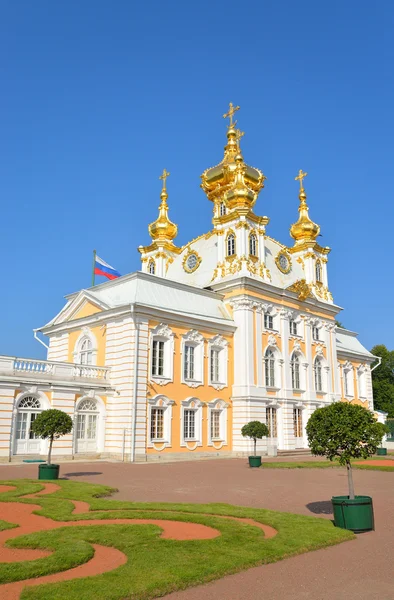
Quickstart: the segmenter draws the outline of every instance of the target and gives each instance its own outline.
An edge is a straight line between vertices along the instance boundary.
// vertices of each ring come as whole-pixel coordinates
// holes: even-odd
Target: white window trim
[[[348,399],[352,399],[355,397],[354,382],[354,368],[352,364],[348,361],[342,366],[343,380],[343,389],[344,397]],[[347,379],[348,385],[347,394],[346,391],[345,378]]]
[[[208,341],[208,379],[209,385],[218,391],[220,391],[225,388],[228,384],[228,343],[221,335],[217,335]],[[211,376],[211,350],[219,350],[219,369],[220,381],[216,382],[212,381]]]
[[[205,339],[197,330],[191,330],[182,336],[181,347],[181,382],[192,388],[198,387],[204,384],[204,345]],[[184,372],[184,363],[186,354],[185,349],[186,345],[194,347],[194,379],[185,379]]]
[[[158,326],[150,331],[149,375],[150,381],[154,382],[162,386],[167,384],[173,382],[174,364],[174,334],[168,325],[161,323]],[[163,375],[152,375],[153,347],[153,341],[155,340],[164,342],[164,371]]]
[[[83,365],[87,367],[92,366],[97,366],[97,350],[98,352],[97,344],[97,340],[95,336],[92,332],[88,327],[84,327],[75,344],[73,354],[73,360],[75,364],[80,364],[80,355],[81,349],[83,342],[87,339],[91,341],[92,363],[89,365]]]
[[[301,352],[297,350],[293,350],[290,357],[290,372],[292,384],[293,384],[293,379],[291,369],[291,363],[294,357],[298,357],[299,373],[299,387],[297,388],[292,385],[293,391],[298,392],[305,392],[306,388],[306,375],[305,371],[307,367],[306,360],[304,356]]]
[[[148,400],[148,413],[147,446],[149,448],[153,448],[158,451],[171,446],[172,420],[172,407],[175,403],[174,401],[169,399],[165,396],[160,394]],[[163,422],[164,435],[163,439],[151,440],[150,434],[151,430],[151,408],[164,408],[164,424]],[[160,445],[160,448],[155,447]]]
[[[228,413],[227,409],[229,404],[224,401],[220,399],[216,399],[208,404],[208,414],[207,418],[208,432],[208,446],[213,446],[218,449],[222,448],[225,445],[227,445],[227,429]],[[219,424],[220,430],[220,434],[219,438],[212,438],[211,431],[211,413],[214,411],[220,411]]]
[[[185,400],[181,402],[181,411],[180,428],[181,426],[180,437],[181,440],[180,445],[181,447],[185,447],[189,450],[193,451],[198,447],[202,447],[202,414],[204,403],[198,399],[194,397],[190,397]],[[195,410],[195,436],[193,440],[185,440],[184,435],[184,410]]]
[[[268,390],[272,390],[277,391],[281,389],[282,385],[282,377],[281,368],[284,362],[281,353],[278,348],[276,340],[274,336],[270,335],[268,339],[268,346],[264,349],[263,356],[263,379],[264,387]],[[268,350],[272,351],[274,355],[274,373],[275,385],[266,385],[266,354]]]
[[[362,364],[358,367],[357,372],[358,397],[361,399],[367,399],[367,375],[366,375],[368,370],[366,366]],[[360,378],[362,378],[362,381],[360,381]],[[362,385],[359,384],[362,383]]]
[[[292,338],[297,339],[303,339],[304,337],[303,332],[304,330],[303,325],[303,321],[300,316],[301,315],[299,315],[289,319],[289,338],[292,339]],[[297,334],[292,333],[291,330],[291,322],[295,323],[297,327]]]

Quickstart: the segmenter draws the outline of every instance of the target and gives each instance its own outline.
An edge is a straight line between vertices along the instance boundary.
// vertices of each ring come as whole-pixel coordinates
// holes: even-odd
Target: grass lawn
[[[70,527],[18,537],[6,543],[11,547],[51,549],[54,554],[36,560],[0,565],[0,583],[22,580],[68,569],[89,560],[93,556],[92,543],[115,547],[128,557],[125,565],[99,576],[25,588],[21,596],[23,600],[122,600],[130,599],[141,600],[158,597],[169,592],[205,582],[258,565],[274,562],[290,556],[328,546],[354,538],[351,532],[337,528],[327,519],[221,504],[204,504],[134,503],[104,499],[114,490],[105,486],[62,480],[57,482],[62,489],[53,494],[29,499],[19,497],[41,490],[42,486],[37,481],[17,480],[0,483],[17,486],[16,490],[0,494],[0,519],[1,515],[1,501],[39,504],[41,508],[38,514],[60,521],[88,519],[144,518],[165,519],[200,523],[218,529],[222,535],[214,539],[205,540],[180,541],[160,539],[161,530],[155,525],[94,525],[90,527]],[[279,533],[271,539],[265,539],[262,531],[256,527],[228,519],[221,519],[220,515],[249,518],[274,527]],[[71,499],[90,503],[91,512],[81,515],[72,515],[73,507]],[[0,530],[8,526],[4,521],[0,523]]]
[[[324,461],[318,460],[312,461],[288,462],[263,462],[262,468],[279,469],[308,469],[306,468],[314,469],[343,468],[336,461],[332,462],[328,460]],[[388,466],[365,464],[357,464],[353,461],[352,466],[355,469],[394,472],[394,465]],[[374,456],[368,460],[382,460],[382,456]]]

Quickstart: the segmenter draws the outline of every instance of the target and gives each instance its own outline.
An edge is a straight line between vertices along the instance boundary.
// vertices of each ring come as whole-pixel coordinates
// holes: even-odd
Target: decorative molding
[[[277,345],[277,341],[274,335],[270,334],[268,337],[268,346],[272,346],[276,347]]]
[[[288,291],[296,293],[300,301],[304,301],[309,297],[313,297],[312,290],[312,286],[308,284],[304,278],[295,282],[290,286],[286,288]]]
[[[202,334],[200,334],[197,330],[193,329],[192,329],[182,336],[185,342],[186,341],[193,342],[197,344],[200,344],[204,342],[204,338]]]
[[[182,263],[183,269],[188,273],[192,273],[196,271],[200,265],[202,261],[202,257],[197,253],[197,251],[188,247],[187,252],[184,257]],[[194,266],[190,267],[187,265],[188,261],[191,256],[195,256],[196,260],[196,262]]]
[[[291,257],[286,250],[283,249],[279,251],[279,252],[275,258],[275,262],[278,269],[284,274],[288,274],[291,270],[292,266],[292,262]],[[285,264],[286,262],[286,266],[282,265],[280,261],[282,260]]]

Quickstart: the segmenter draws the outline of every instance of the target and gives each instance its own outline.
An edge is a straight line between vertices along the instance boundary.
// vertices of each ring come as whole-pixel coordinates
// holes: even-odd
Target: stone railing
[[[110,369],[103,367],[62,362],[31,359],[4,356],[0,356],[0,376],[25,375],[36,378],[71,379],[73,380],[84,379],[109,380]]]

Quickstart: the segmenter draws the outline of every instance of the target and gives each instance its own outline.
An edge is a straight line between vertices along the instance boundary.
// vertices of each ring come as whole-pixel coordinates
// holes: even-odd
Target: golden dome
[[[307,195],[303,186],[303,179],[307,174],[300,170],[298,175],[295,179],[300,181],[300,186],[299,201],[300,199],[299,216],[298,221],[291,226],[290,230],[290,234],[295,240],[297,245],[307,242],[314,242],[320,233],[320,226],[312,221],[309,216],[308,209],[306,202]]]
[[[164,168],[163,173],[160,177],[163,181],[163,186],[161,194],[161,203],[159,207],[159,218],[148,226],[149,233],[153,241],[166,241],[173,240],[177,235],[178,229],[176,224],[172,223],[168,217],[168,205],[167,200],[168,196],[166,188],[166,178],[170,175]]]
[[[245,176],[247,167],[244,163],[242,155],[238,153],[234,158],[235,170],[235,178],[232,187],[224,194],[223,198],[226,205],[229,209],[238,208],[238,209],[247,208],[248,210],[253,207],[257,199],[258,193],[253,191],[246,183]]]
[[[201,186],[207,195],[208,199],[215,202],[221,200],[226,192],[234,186],[236,175],[237,166],[236,157],[240,155],[242,157],[240,146],[240,139],[245,134],[236,128],[236,122],[233,122],[232,116],[240,107],[234,107],[230,102],[230,111],[223,117],[230,117],[230,123],[227,130],[227,143],[224,149],[224,156],[221,162],[217,165],[208,169],[201,175],[202,181]],[[258,194],[264,186],[265,177],[259,169],[244,164],[244,171],[243,175],[245,183],[252,192]]]

